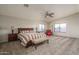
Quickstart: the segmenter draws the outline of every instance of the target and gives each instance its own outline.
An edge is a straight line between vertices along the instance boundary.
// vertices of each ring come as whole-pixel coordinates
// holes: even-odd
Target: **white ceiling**
[[[79,5],[75,4],[29,4],[29,7],[28,8],[23,6],[23,4],[19,4],[13,5],[14,4],[10,5],[5,5],[7,4],[4,5],[0,5],[0,15],[3,15],[15,17],[25,19],[31,19],[31,21],[34,17],[34,20],[43,19],[45,19],[46,22],[49,22],[56,19],[70,15],[75,13],[79,12]],[[55,13],[54,17],[50,18],[51,17],[47,18],[44,18],[44,15],[45,11],[50,11]],[[37,17],[39,18],[36,18]]]

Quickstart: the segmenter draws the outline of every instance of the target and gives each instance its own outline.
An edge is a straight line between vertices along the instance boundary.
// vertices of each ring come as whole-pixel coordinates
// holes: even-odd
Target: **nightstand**
[[[16,41],[17,39],[17,33],[13,33],[15,34],[8,34],[8,41]]]

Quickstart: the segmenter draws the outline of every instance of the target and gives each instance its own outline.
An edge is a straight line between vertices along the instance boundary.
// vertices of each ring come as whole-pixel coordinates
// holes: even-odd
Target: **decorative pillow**
[[[33,33],[35,32],[31,30],[28,32]]]
[[[26,31],[26,33],[29,33],[31,31]]]
[[[19,33],[29,33],[29,31],[22,31]]]

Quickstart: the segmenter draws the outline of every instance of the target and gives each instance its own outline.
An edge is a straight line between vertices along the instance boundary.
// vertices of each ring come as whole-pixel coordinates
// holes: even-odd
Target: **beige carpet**
[[[1,55],[6,54],[4,55],[8,54],[9,56],[9,54],[14,55],[78,55],[79,53],[79,39],[72,38],[60,37],[53,36],[49,41],[49,44],[46,43],[46,42],[38,46],[37,50],[35,50],[35,48],[30,46],[29,48],[26,48],[22,46],[21,45],[19,41],[15,41],[6,43],[0,44],[0,53]]]

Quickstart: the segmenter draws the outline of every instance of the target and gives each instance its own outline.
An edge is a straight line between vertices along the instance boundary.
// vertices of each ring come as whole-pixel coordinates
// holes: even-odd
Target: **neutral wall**
[[[53,29],[53,34],[56,35],[64,36],[73,37],[79,38],[79,13],[76,13],[76,14],[63,18],[56,20],[55,20],[50,24],[50,28]],[[66,28],[67,32],[66,33],[54,32],[54,24],[57,23],[66,23],[67,25],[67,30]]]
[[[35,20],[34,19],[32,20],[28,19],[24,19],[13,17],[0,15],[0,42],[3,42],[8,41],[8,34],[11,33],[11,26],[14,26],[15,30],[14,32],[17,32],[17,28],[23,28],[21,27],[26,28],[32,28],[36,29],[37,26],[38,28],[38,26],[41,22],[37,16]],[[45,23],[44,23],[45,25],[47,24]],[[46,25],[45,28],[46,30]],[[28,16],[28,18],[29,18],[29,17]],[[35,18],[35,17],[34,16],[34,18]],[[36,21],[36,19],[37,19],[37,20]]]

